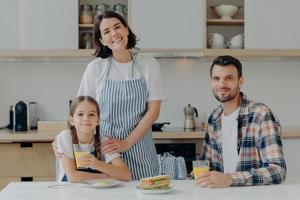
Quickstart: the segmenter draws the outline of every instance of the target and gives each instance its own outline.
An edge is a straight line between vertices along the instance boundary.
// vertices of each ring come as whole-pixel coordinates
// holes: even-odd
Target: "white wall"
[[[0,126],[8,125],[9,106],[19,100],[32,101],[37,101],[39,104],[39,116],[41,120],[63,120],[67,119],[68,100],[75,97],[80,80],[85,67],[89,60],[61,60],[39,61],[28,61],[0,61],[0,93],[1,97],[0,112]],[[298,106],[299,102],[300,94],[299,90],[300,84],[298,77],[300,74],[300,59],[274,59],[272,60],[243,60],[244,70],[244,74],[246,77],[246,82],[243,88],[248,96],[265,103],[272,108],[279,118],[283,126],[300,126],[300,110]],[[183,126],[184,119],[183,108],[189,103],[197,108],[200,114],[200,120],[204,113],[208,113],[218,104],[212,95],[209,82],[209,69],[211,60],[199,59],[159,59],[164,79],[167,99],[163,102],[159,121],[170,121],[172,127],[178,127]]]

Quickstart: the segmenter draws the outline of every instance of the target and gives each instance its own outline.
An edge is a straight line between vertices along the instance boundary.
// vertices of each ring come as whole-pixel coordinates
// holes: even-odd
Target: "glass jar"
[[[80,20],[79,18],[80,24],[92,24],[93,22],[93,9],[92,5],[88,4],[82,4],[80,7]]]
[[[83,32],[81,35],[81,43],[80,48],[83,49],[92,49],[93,47],[92,42],[93,44],[93,40],[92,33],[90,32]]]
[[[118,13],[120,15],[124,18],[125,21],[127,21],[127,9],[126,5],[122,4],[115,4],[114,7],[114,12]]]
[[[97,4],[95,7],[95,16],[101,15],[105,12],[109,10],[109,5],[105,4]]]

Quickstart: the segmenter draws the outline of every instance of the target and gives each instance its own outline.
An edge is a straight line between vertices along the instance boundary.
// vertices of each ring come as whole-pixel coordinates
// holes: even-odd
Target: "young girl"
[[[69,129],[61,132],[57,138],[58,149],[62,154],[60,161],[60,167],[64,170],[60,170],[59,181],[65,181],[76,182],[88,179],[112,178],[122,180],[131,180],[131,173],[126,165],[118,153],[112,154],[104,154],[104,160],[101,160],[101,155],[100,148],[101,142],[99,134],[99,116],[100,110],[98,104],[92,97],[86,96],[80,96],[75,99],[72,102],[69,113]],[[76,163],[74,157],[73,144],[90,144],[91,154],[83,156],[79,159],[80,165],[87,169],[76,169]],[[106,138],[101,137],[102,140]]]

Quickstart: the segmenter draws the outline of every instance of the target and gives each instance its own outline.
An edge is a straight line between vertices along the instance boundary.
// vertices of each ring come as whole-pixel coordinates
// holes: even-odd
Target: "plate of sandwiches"
[[[87,180],[82,183],[88,184],[85,186],[89,187],[96,188],[107,188],[119,186],[118,185],[122,182],[117,180],[111,179],[93,179],[91,180]]]
[[[141,184],[136,187],[138,190],[139,191],[145,194],[160,194],[169,193],[171,190],[172,189],[170,185],[171,179],[170,181],[170,176],[166,175],[159,175],[161,176],[157,176],[145,178],[141,179],[140,183]]]

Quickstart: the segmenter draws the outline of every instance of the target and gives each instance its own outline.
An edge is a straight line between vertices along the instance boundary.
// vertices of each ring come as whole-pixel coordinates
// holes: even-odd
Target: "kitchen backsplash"
[[[82,75],[89,60],[73,60],[28,61],[0,61],[0,92],[1,96],[0,113],[0,126],[8,125],[9,119],[9,106],[19,100],[39,102],[39,111],[38,115],[41,120],[63,120],[67,119],[68,106],[69,100],[76,96],[78,86]],[[204,120],[207,116],[218,103],[213,96],[210,87],[209,71],[211,60],[207,59],[181,58],[160,58],[158,60],[161,65],[161,69],[164,79],[167,99],[162,104],[161,113],[158,122],[171,122],[170,127],[182,127],[184,122],[184,115],[183,108],[190,104],[197,108],[199,112],[199,116],[196,120],[196,125],[200,127],[200,121]],[[244,66],[243,72],[246,77],[246,81],[242,90],[246,92],[249,97],[263,102],[272,108],[277,115],[284,126],[296,126],[300,124],[300,113],[297,109],[300,96],[299,90],[300,82],[297,81],[300,74],[299,60],[296,59],[274,60],[241,60]]]

